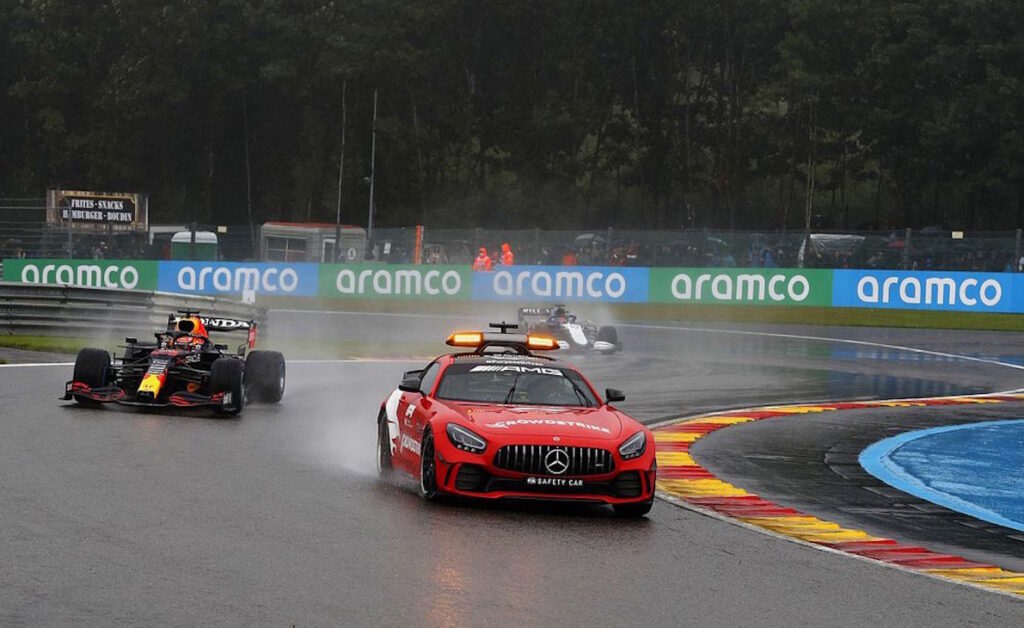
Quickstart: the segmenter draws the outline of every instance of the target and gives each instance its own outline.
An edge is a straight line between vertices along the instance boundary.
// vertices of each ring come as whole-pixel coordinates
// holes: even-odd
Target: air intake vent
[[[474,465],[462,465],[460,468],[456,477],[455,484],[456,489],[466,491],[475,491],[480,489],[484,479],[484,473],[481,468]]]
[[[616,494],[621,497],[639,497],[642,493],[642,482],[640,474],[634,471],[624,473],[617,477],[614,484]]]

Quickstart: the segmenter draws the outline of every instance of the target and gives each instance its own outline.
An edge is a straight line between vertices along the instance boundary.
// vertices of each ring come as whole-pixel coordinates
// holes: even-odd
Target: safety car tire
[[[231,393],[231,400],[229,404],[216,407],[215,412],[222,415],[231,416],[238,415],[243,409],[245,402],[245,394],[244,381],[245,365],[241,360],[230,357],[223,357],[215,360],[211,365],[210,378],[210,388],[211,394],[222,393]]]
[[[431,431],[427,430],[424,434],[421,446],[420,494],[426,501],[436,501],[440,496],[440,492],[437,485],[437,463],[434,445],[434,438]]]
[[[377,422],[378,426],[377,433],[377,468],[379,476],[383,479],[388,479],[392,475],[394,468],[390,440],[390,434],[386,414],[383,408],[378,416]]]

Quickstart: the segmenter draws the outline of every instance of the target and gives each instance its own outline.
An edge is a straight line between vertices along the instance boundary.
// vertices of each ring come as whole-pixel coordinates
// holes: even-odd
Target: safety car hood
[[[549,406],[516,406],[463,403],[447,401],[446,405],[469,421],[475,431],[483,435],[502,435],[553,436],[615,440],[621,436],[623,420],[617,411],[606,408],[572,408]]]

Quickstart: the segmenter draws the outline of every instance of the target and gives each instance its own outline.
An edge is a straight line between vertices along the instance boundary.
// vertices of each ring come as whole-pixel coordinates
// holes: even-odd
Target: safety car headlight
[[[469,430],[453,423],[449,423],[446,428],[447,435],[451,443],[458,449],[473,453],[482,453],[486,448],[486,441],[481,437]]]
[[[640,431],[625,441],[619,448],[619,452],[623,459],[630,459],[639,457],[645,452],[646,446],[646,436],[644,432]]]

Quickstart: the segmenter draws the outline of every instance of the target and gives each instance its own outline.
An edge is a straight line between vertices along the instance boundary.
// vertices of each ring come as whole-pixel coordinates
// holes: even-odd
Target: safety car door
[[[418,468],[419,464],[422,438],[427,423],[432,415],[432,403],[428,395],[432,390],[441,366],[435,361],[424,370],[420,379],[419,392],[407,392],[402,395],[397,412],[399,424],[399,438],[398,447],[402,457],[409,461],[410,465]]]

